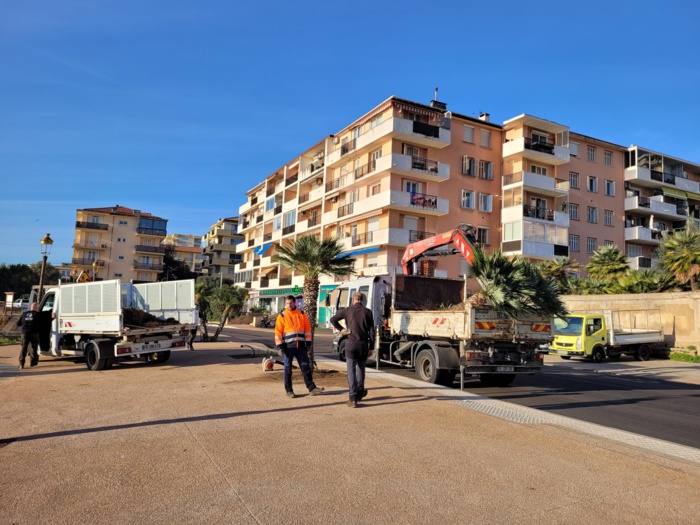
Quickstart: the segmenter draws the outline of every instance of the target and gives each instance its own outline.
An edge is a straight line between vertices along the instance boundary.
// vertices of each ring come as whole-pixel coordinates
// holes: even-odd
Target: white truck
[[[465,377],[478,375],[483,385],[504,386],[509,384],[520,374],[533,374],[542,370],[544,356],[539,350],[540,345],[551,341],[552,319],[535,316],[523,317],[514,321],[497,312],[487,305],[473,305],[464,300],[464,281],[400,274],[392,276],[368,277],[342,283],[331,295],[329,302],[334,311],[350,306],[353,293],[359,291],[367,298],[366,306],[373,311],[376,329],[374,360],[378,369],[381,362],[415,369],[417,378],[432,383],[451,385],[459,372],[461,388]],[[334,341],[333,350],[344,360],[345,336],[341,331]],[[462,305],[451,309],[431,309],[430,305]]]
[[[602,362],[605,358],[618,359],[623,354],[633,355],[637,360],[648,360],[654,352],[663,354],[667,352],[663,346],[664,334],[661,328],[661,316],[659,310],[650,309],[618,311],[608,310],[595,313],[576,313],[555,321],[554,338],[548,353],[567,359],[574,357],[588,358],[597,363]]]
[[[135,284],[123,284],[118,280],[102,281],[61,285],[48,289],[39,307],[40,315],[40,354],[61,357],[85,357],[87,368],[91,370],[102,370],[108,368],[118,359],[131,358],[141,358],[149,362],[164,362],[169,359],[171,350],[184,350],[191,330],[196,328],[197,316],[194,297],[194,280],[188,280]],[[124,322],[124,313],[127,308],[145,312],[159,319],[173,319],[172,324],[149,323],[155,326],[130,326]]]

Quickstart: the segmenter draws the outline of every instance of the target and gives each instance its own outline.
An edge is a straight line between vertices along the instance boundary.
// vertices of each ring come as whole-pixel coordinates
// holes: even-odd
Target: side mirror
[[[381,296],[380,301],[380,310],[382,314],[382,317],[387,318],[390,316],[391,310],[391,294],[386,293]]]

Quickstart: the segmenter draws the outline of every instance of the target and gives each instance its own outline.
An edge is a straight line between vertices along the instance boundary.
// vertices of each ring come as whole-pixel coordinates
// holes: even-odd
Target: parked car
[[[29,301],[26,299],[18,299],[13,302],[13,309],[18,309],[25,310],[29,308]]]

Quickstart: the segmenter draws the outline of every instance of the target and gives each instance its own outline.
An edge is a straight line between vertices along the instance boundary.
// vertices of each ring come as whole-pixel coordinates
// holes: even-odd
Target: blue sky
[[[168,232],[202,234],[220,217],[236,215],[247,189],[326,135],[334,133],[391,95],[427,103],[439,85],[439,98],[456,112],[475,116],[486,110],[497,123],[525,112],[570,126],[574,131],[624,145],[632,143],[700,163],[700,143],[696,126],[700,115],[700,44],[696,35],[700,9],[696,2],[594,1],[572,5],[566,2],[481,2],[451,1],[257,2],[154,0],[0,0],[0,263],[31,263],[40,259],[39,240],[49,231],[55,240],[51,263],[71,260],[76,208],[124,205],[168,218]]]

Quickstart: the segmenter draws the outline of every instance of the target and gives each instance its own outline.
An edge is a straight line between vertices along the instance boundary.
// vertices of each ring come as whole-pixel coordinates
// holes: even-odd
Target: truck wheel
[[[567,360],[570,360],[571,358],[571,356],[561,356],[560,355],[561,359]]]
[[[86,363],[87,368],[92,371],[97,371],[102,370],[106,367],[107,359],[100,359],[99,350],[98,344],[94,342],[90,342],[87,349],[85,353]]]
[[[593,362],[598,363],[602,363],[605,359],[605,354],[604,350],[600,347],[597,347],[593,349],[591,356]]]
[[[438,377],[438,371],[433,351],[429,349],[425,349],[420,352],[416,358],[415,373],[418,379],[431,383],[437,383]]]
[[[341,362],[345,362],[346,361],[345,350],[345,345],[346,341],[344,340],[339,343],[338,350],[338,357]]]
[[[160,363],[159,364],[167,362],[170,358],[171,352],[170,350],[166,350],[168,351],[157,352],[154,356],[156,363]]]
[[[652,351],[650,346],[645,344],[641,344],[635,354],[635,358],[638,360],[647,361],[650,359]]]

